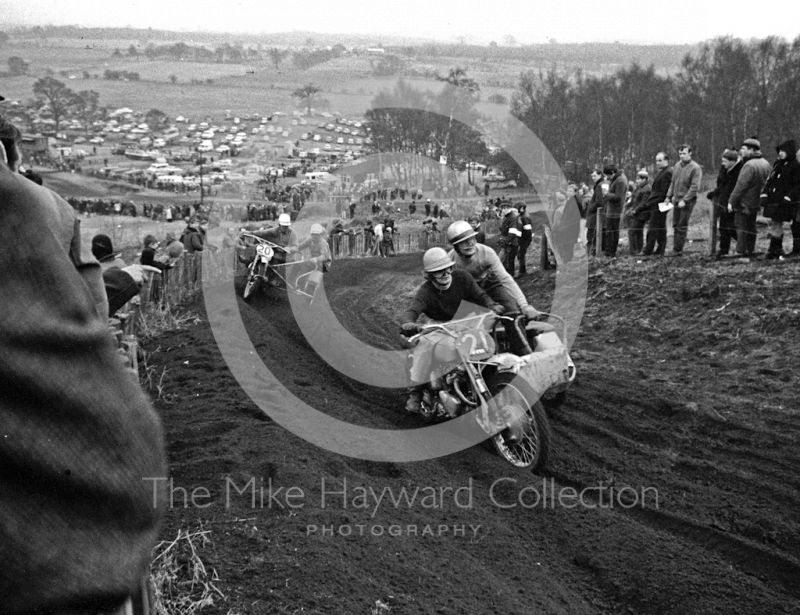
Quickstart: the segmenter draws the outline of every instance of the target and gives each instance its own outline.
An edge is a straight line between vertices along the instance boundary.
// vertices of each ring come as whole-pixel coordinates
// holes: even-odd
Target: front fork
[[[476,420],[479,426],[489,435],[493,435],[494,431],[490,417],[489,408],[489,403],[492,398],[491,393],[481,372],[473,365],[468,361],[464,361],[466,371],[473,389],[477,394],[479,406],[476,410]]]

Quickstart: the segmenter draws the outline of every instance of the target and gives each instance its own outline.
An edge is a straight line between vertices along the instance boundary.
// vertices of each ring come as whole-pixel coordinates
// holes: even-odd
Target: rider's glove
[[[524,305],[521,310],[522,313],[527,319],[532,320],[538,318],[542,314],[537,310],[529,305]]]
[[[505,312],[505,308],[500,304],[494,303],[491,307],[492,311],[497,315],[501,315]]]
[[[419,332],[420,328],[418,324],[413,322],[408,322],[401,325],[401,330],[404,335],[410,336],[415,334]]]

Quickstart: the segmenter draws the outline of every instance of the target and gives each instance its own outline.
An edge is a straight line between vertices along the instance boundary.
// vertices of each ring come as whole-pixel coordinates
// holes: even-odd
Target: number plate
[[[493,338],[485,331],[481,329],[472,329],[461,334],[457,343],[457,348],[460,356],[468,360],[478,361],[487,359],[495,354],[496,347]]]

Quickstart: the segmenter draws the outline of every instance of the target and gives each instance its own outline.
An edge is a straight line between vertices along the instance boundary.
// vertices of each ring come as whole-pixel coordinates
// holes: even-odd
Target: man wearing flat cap
[[[641,253],[644,247],[644,229],[645,225],[650,218],[651,212],[645,209],[645,205],[649,198],[652,188],[649,179],[649,174],[646,168],[643,168],[637,172],[635,188],[627,213],[628,215],[628,231],[629,249],[631,255],[637,255]]]
[[[756,220],[760,207],[760,197],[761,191],[771,171],[771,166],[768,161],[763,158],[761,151],[761,145],[757,138],[752,137],[745,140],[742,144],[740,152],[744,162],[735,186],[729,198],[729,203],[735,214],[735,221],[737,233],[737,254],[742,257],[748,257],[752,255],[755,249],[757,233],[756,226]]]

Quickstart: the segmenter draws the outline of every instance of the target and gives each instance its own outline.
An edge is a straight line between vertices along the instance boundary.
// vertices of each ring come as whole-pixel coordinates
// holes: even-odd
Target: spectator
[[[603,231],[603,248],[605,256],[615,258],[619,242],[619,233],[620,221],[628,187],[628,179],[615,163],[604,167],[603,172],[609,185],[608,191],[603,197],[605,224]]]
[[[371,247],[370,253],[374,256],[386,257],[383,251],[383,244],[384,230],[383,223],[379,220],[375,218],[375,223],[373,230],[374,243]]]
[[[382,255],[386,257],[391,257],[395,255],[395,250],[393,241],[395,232],[396,232],[394,221],[388,218],[384,220],[383,233],[381,248]]]
[[[752,136],[743,142],[740,153],[744,163],[739,174],[737,181],[729,199],[729,203],[734,214],[737,234],[737,243],[736,250],[739,257],[749,258],[754,254],[757,235],[756,220],[760,207],[760,194],[771,170],[770,164],[762,157],[760,141]]]
[[[126,264],[121,258],[119,252],[114,252],[113,248],[112,241],[106,234],[98,234],[93,237],[91,243],[91,252],[101,265],[101,269],[104,270],[110,267],[117,267],[124,270]]]
[[[533,232],[532,221],[526,211],[526,207],[524,203],[518,203],[519,218],[521,229],[521,233],[517,257],[519,264],[519,277],[527,275],[526,258],[528,250],[533,239]]]
[[[772,219],[769,230],[770,244],[767,254],[767,259],[777,259],[783,256],[783,222],[795,221],[798,203],[800,203],[800,162],[796,159],[797,149],[794,140],[789,140],[776,146],[778,157],[773,166],[762,192],[761,197],[764,203],[764,217]],[[793,237],[793,248],[792,253],[796,255],[794,246],[798,243],[798,238]]]
[[[593,186],[586,212],[587,249],[590,256],[596,256],[596,251],[597,218],[598,211],[602,211],[603,196],[602,185],[603,175],[599,169],[594,169],[591,174],[591,178],[593,182]]]
[[[485,233],[482,229],[482,225],[480,217],[477,215],[473,215],[469,217],[468,221],[476,233],[475,238],[476,242],[480,244],[486,244],[486,238]]]
[[[629,248],[631,255],[637,255],[641,253],[644,248],[644,227],[651,214],[643,207],[649,198],[652,188],[649,182],[649,174],[647,170],[643,168],[637,174],[636,185],[628,211],[629,215],[628,230]]]
[[[672,255],[678,256],[682,254],[688,231],[688,226],[692,211],[695,205],[702,178],[702,169],[692,158],[692,148],[685,144],[678,147],[679,163],[673,168],[672,181],[666,199],[674,206],[673,213],[673,227],[674,231]]]
[[[165,238],[166,248],[166,252],[169,258],[173,260],[180,258],[184,251],[183,243],[177,239],[173,233],[167,233]]]
[[[151,234],[147,234],[143,240],[143,249],[140,258],[140,264],[152,266],[163,272],[171,267],[169,264],[156,258],[158,248],[160,247],[160,242]]]
[[[717,213],[719,230],[718,235],[719,247],[716,253],[717,258],[728,255],[732,240],[735,246],[737,236],[735,220],[735,215],[729,203],[730,196],[737,182],[742,166],[742,160],[737,152],[732,149],[726,149],[722,155],[722,167],[718,174],[716,188],[706,195],[713,203]]]
[[[664,152],[658,152],[655,161],[657,173],[651,187],[651,192],[644,204],[639,206],[643,208],[641,213],[650,212],[647,227],[646,242],[642,254],[646,256],[654,255],[663,256],[666,249],[667,237],[666,222],[668,211],[662,211],[658,206],[666,201],[668,191],[672,181],[672,171],[669,165],[669,156]]]
[[[501,208],[500,237],[498,243],[499,251],[498,255],[503,265],[511,276],[514,276],[516,256],[519,248],[519,243],[521,236],[521,226],[517,210],[511,207],[510,202],[503,202]]]
[[[185,228],[181,238],[185,251],[189,254],[202,251],[204,250],[204,237],[197,223],[187,222],[187,227]]]
[[[122,607],[147,570],[163,507],[154,505],[153,485],[142,481],[146,477],[166,477],[163,437],[158,417],[140,390],[136,375],[124,369],[107,326],[107,303],[98,262],[82,245],[75,211],[62,198],[18,174],[20,131],[0,117],[0,293],[0,424],[3,428],[3,470],[0,474],[0,552],[4,561],[0,577],[3,613],[106,613]]]

